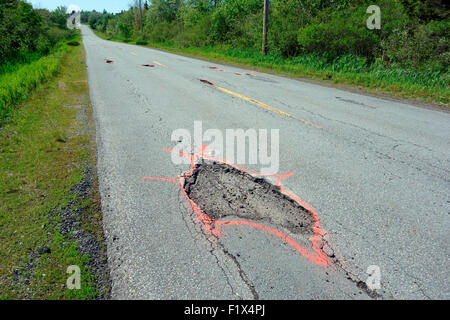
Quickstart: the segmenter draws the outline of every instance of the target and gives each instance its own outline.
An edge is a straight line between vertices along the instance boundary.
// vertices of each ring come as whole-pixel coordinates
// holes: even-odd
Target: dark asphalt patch
[[[194,201],[201,210],[211,218],[216,220],[230,216],[244,219],[269,222],[283,227],[295,234],[312,235],[313,231],[314,220],[311,214],[294,200],[282,193],[278,187],[263,179],[251,175],[226,164],[214,162],[206,162],[197,164],[192,174],[185,179],[185,189],[189,198]]]
[[[142,66],[147,67],[155,67],[155,65],[151,64],[142,64]]]
[[[200,79],[201,82],[204,83],[208,84],[212,86],[214,86],[216,85],[212,82],[208,80],[204,79]]]
[[[109,64],[112,63],[116,62],[115,61],[110,59],[105,59],[105,62]]]

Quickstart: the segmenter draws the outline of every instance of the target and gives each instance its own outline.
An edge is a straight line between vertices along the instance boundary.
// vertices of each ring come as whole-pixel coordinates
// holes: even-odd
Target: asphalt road
[[[366,269],[373,264],[380,267],[382,288],[376,291],[380,297],[388,299],[449,299],[450,114],[444,112],[349,92],[306,82],[224,66],[146,48],[101,40],[84,25],[81,29],[86,50],[90,93],[96,124],[99,180],[112,283],[112,297],[118,299],[371,299],[366,292],[357,287],[357,281],[366,282]],[[279,129],[280,173],[294,172],[294,176],[283,180],[282,185],[314,208],[320,219],[327,254],[334,257],[333,263],[325,267],[313,263],[273,234],[243,225],[224,226],[222,236],[217,240],[205,235],[180,187],[169,181],[144,180],[144,177],[176,177],[188,170],[190,165],[175,165],[164,148],[173,148],[178,142],[170,140],[173,130],[184,128],[193,132],[195,120],[202,120],[203,129]],[[258,173],[260,165],[242,165]],[[281,229],[270,222],[261,222],[270,228]],[[217,86],[201,83],[199,79],[207,79]],[[308,241],[293,237],[307,246]],[[151,63],[155,67],[142,67]]]

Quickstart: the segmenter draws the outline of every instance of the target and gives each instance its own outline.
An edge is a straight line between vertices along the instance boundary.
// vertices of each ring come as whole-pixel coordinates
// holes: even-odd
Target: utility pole
[[[263,21],[263,30],[262,49],[262,55],[265,55],[266,53],[266,43],[267,39],[268,23],[268,18],[269,4],[269,0],[264,0],[264,4]]]

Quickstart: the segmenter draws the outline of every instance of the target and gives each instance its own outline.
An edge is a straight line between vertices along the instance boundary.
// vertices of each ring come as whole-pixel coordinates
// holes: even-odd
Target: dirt
[[[296,201],[282,193],[279,188],[265,179],[253,176],[230,165],[214,162],[206,162],[196,165],[195,169],[191,175],[185,179],[185,188],[190,199],[192,199],[202,211],[214,220],[230,217],[238,217],[244,219],[258,221],[264,221],[281,226],[295,234],[312,235],[314,222],[312,215]]]

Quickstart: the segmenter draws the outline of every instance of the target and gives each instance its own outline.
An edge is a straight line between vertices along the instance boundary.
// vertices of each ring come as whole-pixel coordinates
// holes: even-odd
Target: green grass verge
[[[323,57],[312,55],[302,55],[292,58],[284,58],[280,56],[271,54],[263,56],[258,52],[247,50],[229,48],[225,47],[181,48],[172,44],[162,43],[145,43],[134,40],[126,40],[118,38],[113,38],[95,30],[94,33],[102,39],[141,45],[192,57],[199,58],[219,63],[224,63],[244,67],[249,67],[259,71],[327,82],[331,84],[355,87],[370,93],[385,94],[401,98],[413,99],[418,101],[431,103],[449,108],[450,98],[449,82],[450,78],[450,73],[441,73],[430,70],[416,71],[399,68],[394,66],[387,68],[380,63],[368,65],[364,59],[352,56],[346,56],[330,63]]]
[[[70,205],[81,210],[80,225],[99,242],[103,240],[98,193],[92,190],[88,199],[73,193],[73,189],[84,177],[85,168],[95,163],[95,149],[92,136],[86,132],[86,121],[80,120],[80,112],[84,111],[90,117],[90,104],[83,46],[66,46],[54,54],[22,68],[14,73],[5,76],[12,81],[9,89],[16,93],[12,102],[30,97],[27,101],[10,109],[8,118],[0,129],[0,244],[0,299],[92,299],[98,295],[93,274],[88,266],[91,256],[81,254],[77,242],[70,233],[61,231],[62,211]],[[66,287],[67,269],[71,264],[81,267],[81,290],[70,290]],[[32,94],[21,88],[22,84],[29,90],[39,86]],[[38,85],[39,81],[47,81],[44,85]]]
[[[61,62],[67,50],[67,46],[61,47],[57,51],[51,54],[29,64],[26,64],[17,68],[12,72],[5,73],[0,76],[0,121],[3,121],[10,112],[14,105],[23,101],[41,84],[53,76],[58,72]]]

